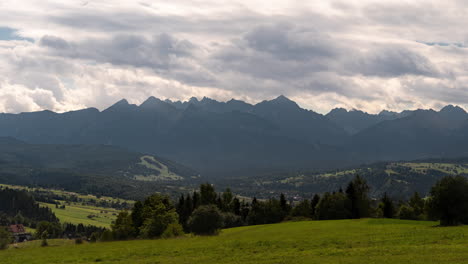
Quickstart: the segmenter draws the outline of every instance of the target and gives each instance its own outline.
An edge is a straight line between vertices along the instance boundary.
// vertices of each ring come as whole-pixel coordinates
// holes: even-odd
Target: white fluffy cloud
[[[130,102],[139,103],[152,95],[162,98],[185,100],[193,96],[227,100],[233,97],[254,103],[283,94],[297,101],[301,106],[324,113],[335,107],[356,108],[371,112],[412,108],[437,108],[450,103],[468,107],[468,31],[464,23],[468,5],[459,0],[409,1],[398,0],[385,2],[373,0],[323,1],[250,1],[244,0],[230,1],[222,5],[212,0],[181,0],[168,2],[140,1],[84,1],[44,1],[34,0],[22,1],[0,0],[0,28],[7,28],[8,35],[0,36],[0,112],[14,112],[44,110],[64,111],[87,107],[105,108],[121,98],[127,98]]]

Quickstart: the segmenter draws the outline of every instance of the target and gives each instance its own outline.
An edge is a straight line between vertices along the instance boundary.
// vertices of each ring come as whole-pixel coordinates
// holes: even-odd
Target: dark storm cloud
[[[427,57],[402,45],[384,43],[365,45],[365,51],[357,50],[355,46],[363,43],[349,42],[338,37],[333,37],[308,28],[304,28],[289,24],[280,24],[257,27],[245,34],[242,38],[223,48],[213,57],[218,60],[219,66],[226,70],[234,70],[261,78],[284,79],[296,78],[319,72],[333,72],[339,75],[359,75],[381,77],[385,78],[407,75],[413,75],[436,76],[439,72]]]
[[[74,43],[70,43],[60,37],[50,36],[44,36],[40,41],[41,45],[48,48],[50,52],[61,56],[73,58],[91,60],[103,63],[110,63],[118,65],[126,65],[138,67],[146,67],[154,69],[169,69],[173,63],[176,63],[177,58],[190,57],[192,52],[196,47],[190,42],[186,40],[179,40],[168,34],[161,34],[148,38],[137,35],[119,35],[107,40],[94,39],[83,42]]]

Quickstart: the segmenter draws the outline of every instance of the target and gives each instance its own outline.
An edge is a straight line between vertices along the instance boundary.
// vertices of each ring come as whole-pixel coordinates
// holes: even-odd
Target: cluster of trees
[[[35,238],[70,238],[68,239],[76,238],[84,238],[88,240],[94,239],[95,240],[99,239],[102,234],[106,229],[102,227],[99,227],[91,225],[76,224],[66,223],[62,224],[58,223],[53,223],[45,221],[42,221],[37,224],[36,229]],[[43,234],[46,232],[46,235]]]
[[[165,238],[177,236],[190,232],[201,235],[215,235],[219,229],[245,225],[251,225],[275,223],[294,218],[322,220],[335,219],[354,219],[370,217],[398,218],[416,220],[440,220],[441,225],[449,225],[468,224],[468,179],[461,176],[454,177],[448,176],[441,179],[432,187],[429,197],[423,199],[416,191],[408,201],[395,201],[385,193],[380,199],[370,199],[369,194],[370,189],[363,177],[357,176],[347,186],[345,190],[341,189],[335,192],[326,192],[322,196],[314,195],[310,201],[306,199],[298,203],[290,204],[282,193],[278,199],[258,200],[254,198],[250,203],[235,197],[229,189],[221,193],[217,193],[211,184],[202,184],[199,191],[181,196],[175,205],[168,196],[157,194],[149,196],[142,202],[136,202],[131,211],[124,210],[119,213],[110,230],[92,226],[65,224],[61,225],[49,209],[39,207],[28,193],[7,189],[0,189],[0,210],[9,215],[15,214],[16,221],[27,222],[19,210],[32,219],[43,217],[53,221],[41,221],[36,224],[36,238],[42,238],[44,243],[49,238],[85,238],[91,241],[100,241],[123,240],[138,238]],[[11,240],[8,232],[0,228],[0,249]]]
[[[0,226],[3,226],[14,223],[22,224],[34,228],[38,222],[43,221],[58,223],[58,219],[55,215],[49,208],[41,207],[30,194],[24,191],[7,188],[0,188]]]
[[[89,240],[94,236],[97,240],[106,229],[94,226],[85,226],[81,224],[76,225],[68,223],[61,224],[53,212],[48,208],[40,206],[32,195],[33,193],[21,190],[6,188],[0,188],[0,249],[5,248],[8,244],[12,242],[12,237],[7,227],[12,224],[21,224],[36,229],[34,236],[37,239],[59,238],[84,238]]]
[[[116,220],[111,227],[113,231],[104,232],[102,241],[114,239],[119,240],[123,240],[140,237],[145,238],[167,237],[176,236],[183,234],[182,228],[178,223],[178,215],[172,202],[168,196],[158,194],[154,194],[147,198],[142,202],[138,201],[135,203],[131,213],[126,210],[119,213]]]
[[[130,208],[129,202],[118,200],[108,200],[100,199],[101,197],[100,195],[96,195],[97,199],[91,198],[81,198],[77,195],[73,194],[63,194],[50,191],[46,190],[41,190],[36,189],[32,190],[26,190],[33,196],[36,201],[41,202],[60,205],[60,204],[80,203],[83,205],[108,208],[113,208],[121,210]]]
[[[259,200],[255,198],[249,203],[234,196],[232,192],[228,189],[219,194],[211,184],[202,184],[199,191],[183,195],[178,200],[174,207],[169,197],[158,194],[150,196],[143,202],[136,202],[132,211],[122,211],[112,226],[112,231],[107,236],[113,239],[128,239],[140,237],[148,238],[176,236],[185,233],[193,233],[203,235],[216,234],[219,229],[238,226],[277,223],[282,221],[296,218],[321,220],[342,219],[354,219],[370,217],[396,218],[418,220],[441,220],[441,225],[450,225],[468,222],[468,181],[463,177],[446,177],[441,180],[432,188],[430,197],[423,199],[416,191],[408,201],[395,201],[386,193],[379,199],[373,199],[369,197],[370,188],[364,178],[357,176],[344,188],[334,192],[327,192],[320,196],[316,194],[310,200],[306,199],[296,204],[289,203],[282,193],[278,199]]]

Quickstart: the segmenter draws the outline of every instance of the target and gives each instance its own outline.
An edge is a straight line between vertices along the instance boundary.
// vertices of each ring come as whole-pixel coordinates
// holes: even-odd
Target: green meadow
[[[300,263],[429,263],[468,263],[468,227],[437,227],[435,222],[373,219],[355,220],[315,221],[289,222],[279,224],[252,226],[222,230],[219,236],[208,237],[188,235],[184,237],[172,239],[123,241],[119,242],[100,242],[92,244],[75,245],[69,241],[52,241],[51,246],[43,248],[39,247],[37,242],[28,242],[34,244],[13,248],[0,252],[0,262],[8,264],[25,263],[33,264],[74,263],[133,263],[137,264],[172,263]]]
[[[49,207],[59,219],[61,223],[67,223],[88,225],[92,225],[96,226],[109,228],[113,220],[115,220],[119,210],[111,208],[105,208],[82,205],[78,203],[71,203],[70,205],[66,205],[65,209],[56,208],[55,204],[39,203],[45,207]]]

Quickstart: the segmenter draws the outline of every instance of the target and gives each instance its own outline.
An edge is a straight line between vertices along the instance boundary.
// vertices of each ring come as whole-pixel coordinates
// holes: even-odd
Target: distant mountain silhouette
[[[0,114],[0,136],[10,137],[36,144],[103,144],[123,147],[132,151],[157,154],[182,163],[203,173],[215,176],[257,169],[317,169],[348,166],[370,161],[425,158],[468,155],[465,150],[468,145],[468,115],[461,107],[447,106],[440,111],[426,110],[404,111],[400,113],[385,111],[375,115],[356,110],[335,109],[324,115],[300,108],[297,104],[284,96],[280,96],[272,100],[264,101],[254,105],[238,100],[221,102],[208,98],[200,100],[193,98],[185,102],[166,100],[151,97],[139,106],[130,104],[123,99],[102,112],[92,108],[60,114],[49,111],[15,114]]]

